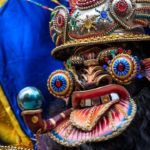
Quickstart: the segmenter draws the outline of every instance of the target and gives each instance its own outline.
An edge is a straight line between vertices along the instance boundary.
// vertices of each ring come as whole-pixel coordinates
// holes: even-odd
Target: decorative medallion
[[[97,9],[95,9],[96,12],[100,14],[100,16],[98,18],[97,23],[100,23],[101,19],[103,21],[101,22],[106,22],[106,20],[110,23],[112,23],[112,21],[109,16],[108,13],[109,13],[109,9],[108,7],[105,11],[104,9],[101,11]]]
[[[65,19],[63,15],[62,14],[58,14],[56,17],[56,24],[58,28],[62,28],[64,25]]]
[[[74,79],[74,75],[69,71],[63,70],[58,70],[54,72],[49,76],[49,77],[47,85],[49,90],[51,94],[59,98],[64,98],[69,96],[72,92],[74,88],[75,83]]]
[[[118,82],[124,84],[129,84],[131,80],[135,77],[140,68],[139,67],[138,63],[135,59],[135,58],[127,54],[119,54],[115,57],[114,57],[109,65],[109,71],[112,76],[113,79]]]
[[[114,5],[114,9],[117,14],[118,12],[118,15],[125,16],[128,11],[128,2],[127,4],[126,0],[120,0]]]
[[[128,29],[131,29],[136,27],[138,25],[134,24],[134,23],[132,19],[132,16],[134,16],[135,2],[134,0],[133,1],[129,0],[113,0],[113,1],[109,3],[110,9],[110,11],[114,18],[122,25]]]

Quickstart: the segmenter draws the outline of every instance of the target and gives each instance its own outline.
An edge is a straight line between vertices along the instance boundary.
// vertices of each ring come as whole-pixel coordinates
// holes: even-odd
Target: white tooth
[[[91,106],[91,99],[85,99],[85,106]]]
[[[119,100],[119,95],[116,93],[111,93],[110,96],[111,94],[111,98],[114,102],[114,100]]]

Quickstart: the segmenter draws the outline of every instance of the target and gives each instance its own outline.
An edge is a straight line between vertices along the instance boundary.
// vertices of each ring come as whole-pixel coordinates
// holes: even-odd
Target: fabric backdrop
[[[41,90],[45,98],[43,107],[47,105],[51,100],[56,100],[49,93],[47,89],[47,80],[50,73],[54,70],[62,67],[62,63],[55,60],[51,57],[50,52],[55,46],[52,42],[50,37],[49,30],[50,11],[43,9],[24,0],[9,0],[1,7],[0,5],[0,83],[2,87],[4,93],[14,113],[22,128],[28,136],[33,137],[32,133],[30,131],[26,126],[20,114],[21,111],[18,106],[16,100],[18,92],[23,88],[27,86],[34,86]],[[49,0],[37,0],[35,1],[49,7],[53,8],[57,5]],[[61,0],[60,2],[67,6],[67,1]]]

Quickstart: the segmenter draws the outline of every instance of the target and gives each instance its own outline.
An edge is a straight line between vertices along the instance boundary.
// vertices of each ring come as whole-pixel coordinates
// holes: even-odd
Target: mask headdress
[[[52,28],[60,38],[59,44],[56,39],[55,41],[57,46],[52,52],[53,57],[60,60],[64,60],[68,58],[73,52],[74,47],[80,46],[84,46],[98,44],[129,41],[142,41],[149,40],[150,36],[145,33],[144,28],[149,25],[149,21],[150,1],[138,0],[108,0],[98,1],[100,0],[92,1],[85,1],[77,0],[75,4],[76,4],[75,10],[72,14],[68,14],[68,11],[65,11],[65,8],[61,6],[56,7],[54,10],[55,14],[52,18],[50,25],[50,32]],[[60,30],[64,30],[61,33]],[[51,34],[51,35],[53,39],[53,34]],[[55,23],[59,21],[59,23]],[[71,3],[72,5],[72,0]]]

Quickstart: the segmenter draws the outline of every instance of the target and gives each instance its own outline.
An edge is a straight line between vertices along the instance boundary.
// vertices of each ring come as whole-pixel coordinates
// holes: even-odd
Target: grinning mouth
[[[107,86],[106,86],[90,90],[82,91],[77,91],[72,94],[72,104],[73,108],[78,109],[76,108],[85,107],[96,105],[99,105],[107,103],[111,101],[116,101],[120,99],[127,99],[127,98],[129,95],[128,91],[123,87],[119,85],[112,84]]]
[[[116,102],[119,100],[119,95],[116,93],[111,93],[103,96],[91,98],[83,99],[80,101],[80,106],[81,108],[94,106],[99,105],[105,104],[111,102],[111,101]]]
[[[80,129],[84,130],[85,131],[90,131],[97,125],[98,121],[100,121],[102,117],[107,116],[109,116],[109,113],[113,110],[111,109],[116,109],[118,108],[122,113],[126,119],[128,118],[127,114],[128,108],[123,106],[124,105],[128,103],[128,100],[129,94],[125,88],[119,85],[115,85],[114,84],[110,85],[94,89],[85,91],[78,91],[73,93],[72,98],[72,105],[74,109],[70,116],[70,119],[73,125]],[[115,121],[114,124],[115,126]]]

